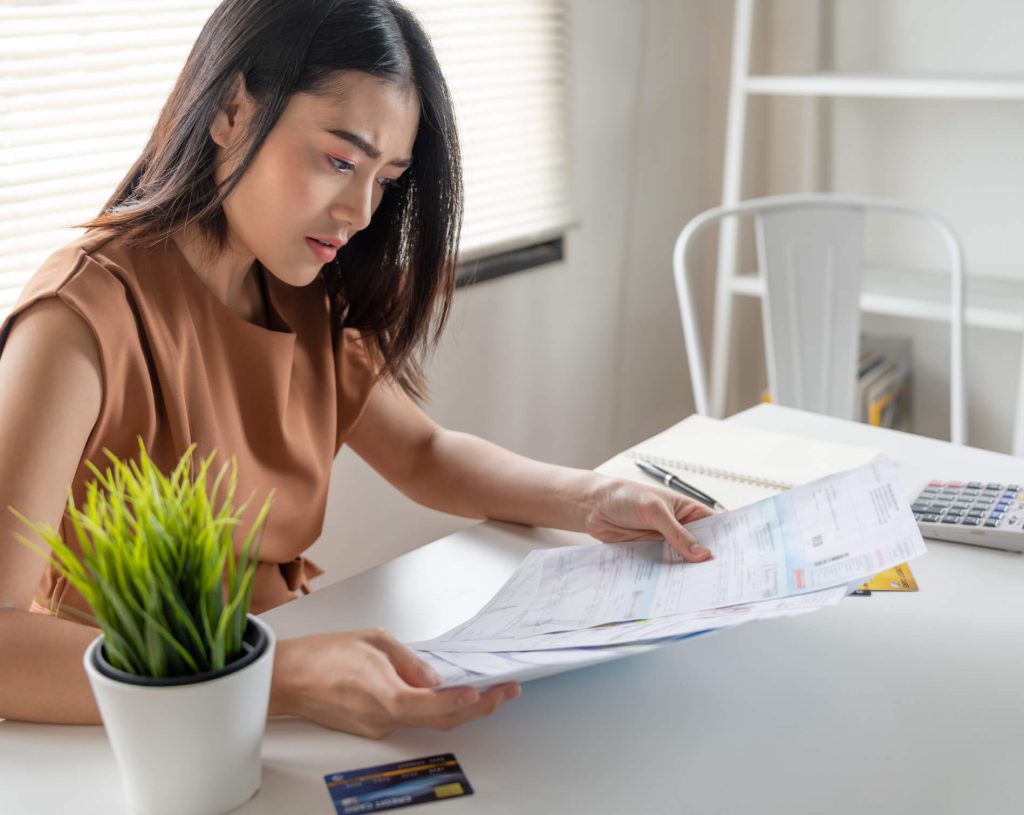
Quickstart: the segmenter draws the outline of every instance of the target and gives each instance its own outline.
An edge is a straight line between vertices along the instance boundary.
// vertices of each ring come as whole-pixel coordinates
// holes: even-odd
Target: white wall
[[[524,454],[567,465],[593,467],[626,446],[693,412],[670,264],[672,242],[686,220],[718,199],[724,89],[731,4],[691,0],[570,0],[574,193],[579,226],[568,235],[565,262],[480,284],[459,292],[448,331],[430,369],[435,396],[427,411],[445,426],[479,434]],[[317,581],[322,586],[398,555],[469,523],[418,507],[390,488],[348,450],[336,463],[323,536],[308,554],[329,572]]]

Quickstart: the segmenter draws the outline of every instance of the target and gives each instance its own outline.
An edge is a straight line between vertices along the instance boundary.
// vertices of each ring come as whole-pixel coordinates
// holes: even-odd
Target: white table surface
[[[333,813],[322,776],[333,772],[443,752],[455,752],[477,793],[436,804],[438,813],[800,813],[1019,813],[1024,805],[1024,556],[932,541],[928,553],[911,564],[922,591],[847,598],[837,607],[794,618],[761,622],[612,663],[527,683],[522,697],[493,716],[451,732],[403,731],[377,743],[291,719],[270,720],[265,740],[263,788],[239,813]],[[472,614],[492,595],[532,547],[580,541],[572,534],[488,523],[460,532],[266,614],[279,636],[370,626],[386,626],[403,639],[432,637]],[[117,771],[102,729],[0,722],[0,814],[69,813],[114,815],[123,811]],[[730,419],[738,424],[884,448],[897,462],[908,493],[931,477],[1024,481],[1024,460],[772,406],[759,406]]]

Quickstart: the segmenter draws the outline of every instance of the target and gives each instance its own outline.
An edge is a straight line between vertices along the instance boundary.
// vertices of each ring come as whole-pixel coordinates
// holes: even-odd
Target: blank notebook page
[[[840,443],[812,440],[790,435],[748,428],[700,415],[693,415],[668,430],[626,451],[598,468],[602,473],[648,483],[657,483],[635,466],[635,459],[642,458],[667,469],[686,482],[709,494],[729,509],[755,502],[785,489],[863,464],[881,455],[881,450]]]

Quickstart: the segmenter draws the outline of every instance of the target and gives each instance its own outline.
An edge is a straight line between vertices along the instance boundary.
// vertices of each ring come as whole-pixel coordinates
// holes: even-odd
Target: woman
[[[392,0],[226,0],[205,25],[143,153],[84,236],[55,253],[34,276],[0,333],[0,506],[14,505],[30,518],[59,521],[68,484],[78,496],[90,475],[83,462],[102,459],[102,448],[130,457],[141,435],[156,460],[167,467],[194,441],[200,456],[214,448],[239,459],[239,494],[276,492],[252,604],[256,613],[291,599],[320,571],[301,556],[321,530],[331,461],[345,442],[393,484],[418,502],[449,513],[584,531],[606,542],[664,536],[690,561],[708,557],[680,525],[708,513],[703,506],[665,490],[528,460],[474,437],[439,428],[416,405],[425,388],[418,360],[438,339],[451,303],[461,204],[459,153],[450,98],[430,44],[414,17]],[[298,715],[332,728],[380,737],[403,725],[447,728],[492,712],[519,693],[519,686],[434,690],[437,679],[415,655],[383,631],[354,631],[280,641],[274,668],[271,713]],[[68,618],[88,604],[14,537],[18,522],[4,512],[0,521],[0,718],[98,724],[100,720],[80,662],[95,631]]]

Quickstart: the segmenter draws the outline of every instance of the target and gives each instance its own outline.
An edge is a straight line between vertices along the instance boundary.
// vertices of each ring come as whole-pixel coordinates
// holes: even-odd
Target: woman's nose
[[[376,181],[364,182],[353,178],[339,194],[333,202],[330,214],[334,220],[348,223],[352,234],[362,230],[369,225],[374,210],[373,193],[373,186]]]

